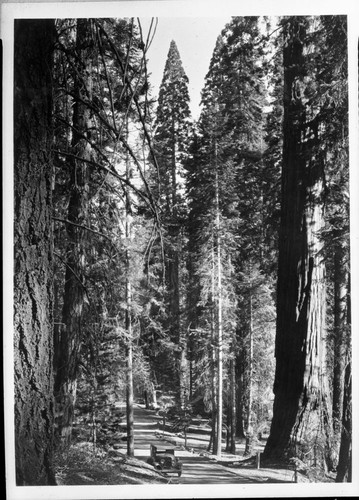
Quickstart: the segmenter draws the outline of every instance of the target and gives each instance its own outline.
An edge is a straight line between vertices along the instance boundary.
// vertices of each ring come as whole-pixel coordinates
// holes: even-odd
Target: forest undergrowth
[[[106,485],[177,484],[182,482],[156,470],[144,460],[127,456],[125,452],[125,443],[120,448],[113,444],[112,435],[108,436],[105,440],[95,446],[90,440],[84,440],[84,436],[89,436],[89,426],[84,423],[77,426],[77,434],[79,438],[75,440],[67,451],[55,453],[55,467],[56,481],[58,485]],[[309,467],[299,459],[293,459],[288,462],[282,462],[266,461],[257,466],[257,453],[249,457],[244,456],[244,446],[239,446],[236,455],[224,450],[220,459],[208,452],[202,447],[191,448],[193,443],[186,448],[184,439],[182,434],[171,431],[162,432],[160,424],[159,429],[155,434],[163,442],[163,446],[173,447],[177,443],[176,449],[191,451],[192,457],[200,463],[208,460],[239,474],[241,478],[234,482],[273,483],[330,483],[335,481],[335,474],[323,472],[322,468],[313,466]],[[265,443],[261,442],[255,450],[261,450]],[[152,411],[149,418],[153,418]]]
[[[103,447],[94,448],[93,444],[88,442],[79,442],[73,444],[67,452],[55,454],[55,465],[56,481],[58,485],[104,485],[143,484],[167,484],[170,479],[166,477],[141,460],[128,457],[124,454],[115,450],[109,452]]]

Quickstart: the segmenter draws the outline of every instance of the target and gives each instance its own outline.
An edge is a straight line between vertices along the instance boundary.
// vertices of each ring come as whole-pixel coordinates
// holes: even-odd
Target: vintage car
[[[175,450],[172,448],[168,449],[160,450],[155,445],[151,444],[150,447],[150,457],[147,461],[147,463],[153,466],[158,470],[164,473],[177,473],[179,478],[182,473],[182,464],[175,455]]]

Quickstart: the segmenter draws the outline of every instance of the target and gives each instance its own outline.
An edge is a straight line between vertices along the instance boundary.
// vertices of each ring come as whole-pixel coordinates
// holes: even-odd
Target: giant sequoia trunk
[[[85,300],[86,231],[81,226],[86,225],[88,205],[89,174],[86,160],[90,160],[91,148],[88,139],[90,125],[90,109],[86,104],[91,94],[91,70],[92,50],[91,21],[86,19],[78,19],[77,24],[76,44],[77,54],[77,66],[74,78],[74,101],[72,148],[73,158],[71,165],[70,194],[68,209],[68,222],[66,227],[68,239],[66,261],[65,283],[62,316],[62,327],[57,344],[59,350],[55,357],[56,363],[55,393],[57,406],[57,431],[63,445],[67,446],[71,437],[72,426],[77,384],[77,370],[81,341],[82,318]]]
[[[284,26],[284,115],[283,133],[282,208],[280,230],[277,299],[277,328],[275,352],[276,366],[274,389],[275,397],[270,435],[264,453],[265,458],[284,459],[302,449],[301,458],[320,460],[325,439],[323,421],[323,382],[325,378],[323,371],[325,316],[325,273],[322,250],[321,231],[323,224],[323,167],[316,155],[318,140],[318,123],[308,113],[306,92],[312,83],[307,75],[307,55],[309,48],[307,42],[307,18],[290,18]]]
[[[51,75],[54,32],[54,22],[50,20],[19,20],[15,22],[14,92],[14,193],[15,215],[14,248],[14,362],[15,386],[15,442],[16,480],[18,485],[50,485],[55,483],[52,467],[53,433],[52,312],[53,301],[52,250],[51,145],[52,141],[51,120],[52,98]]]

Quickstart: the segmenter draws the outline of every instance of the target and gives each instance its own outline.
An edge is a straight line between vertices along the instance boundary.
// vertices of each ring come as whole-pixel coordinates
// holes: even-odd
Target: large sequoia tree
[[[50,20],[20,20],[15,22],[14,95],[14,203],[15,210],[14,233],[14,348],[15,402],[15,437],[16,479],[18,485],[47,485],[55,483],[52,469],[53,395],[52,370],[52,263],[51,178],[52,174],[51,159],[51,143],[52,139],[51,124],[51,78],[54,23]]]
[[[325,294],[325,271],[321,233],[324,223],[324,166],[320,148],[320,115],[316,112],[313,103],[317,86],[314,68],[310,64],[313,47],[310,43],[311,18],[306,17],[293,17],[283,20],[284,108],[283,138],[282,205],[279,245],[277,304],[276,368],[274,388],[275,397],[271,430],[264,454],[266,458],[281,459],[298,453],[298,446],[302,449],[306,458],[317,458],[316,454],[323,456],[326,440],[324,420],[328,414],[324,398],[326,392],[323,387],[325,380],[324,366]]]

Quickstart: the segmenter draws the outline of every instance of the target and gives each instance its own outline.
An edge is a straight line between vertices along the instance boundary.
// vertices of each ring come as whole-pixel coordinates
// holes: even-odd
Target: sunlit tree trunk
[[[126,305],[125,318],[125,339],[126,361],[126,413],[127,435],[127,456],[134,457],[134,405],[133,374],[133,342],[132,311],[133,307],[132,300],[132,286],[131,269],[132,261],[131,257],[132,249],[132,209],[131,192],[127,190],[124,197],[125,208],[125,219],[124,223],[125,227],[125,298]],[[131,166],[128,152],[126,152],[125,162],[126,170],[125,174],[127,184],[131,183]],[[125,128],[126,140],[128,143],[129,135],[129,121],[127,116],[125,119]]]
[[[175,119],[172,115],[172,127],[171,134],[172,138],[171,151],[171,183],[169,187],[170,191],[170,202],[169,211],[170,215],[169,228],[168,259],[169,302],[169,316],[171,336],[173,341],[178,345],[178,351],[176,355],[175,374],[179,388],[180,404],[182,407],[184,403],[184,382],[182,377],[181,362],[183,347],[181,344],[180,315],[180,293],[179,270],[179,249],[180,241],[178,217],[177,171],[176,156],[177,147],[176,143],[175,126]]]
[[[252,406],[253,400],[253,331],[252,306],[252,296],[251,285],[249,285],[249,294],[248,313],[249,317],[248,334],[248,366],[246,375],[247,381],[247,417],[246,436],[245,455],[252,455],[253,451],[254,441],[253,414]]]
[[[132,335],[132,327],[131,322],[130,313],[127,309],[126,314],[126,331],[128,336],[126,350],[126,359],[127,363],[126,370],[127,373],[126,378],[126,412],[127,434],[127,455],[133,458],[134,454],[134,410],[133,405],[134,401],[133,388],[133,358]],[[130,285],[126,295],[127,307],[130,303],[131,291]]]
[[[215,335],[216,330],[215,313],[215,270],[214,235],[212,231],[212,237],[211,260],[212,264],[211,283],[211,353],[212,357],[211,362],[212,400],[212,411],[211,436],[208,451],[210,451],[211,443],[213,448],[213,454],[217,454],[217,443],[216,434],[218,413],[217,396],[217,368],[215,344],[216,340]]]
[[[189,349],[188,328],[185,328],[180,316],[182,316],[181,311],[183,307],[181,304],[182,297],[186,294],[183,290],[184,279],[182,275],[182,267],[185,260],[182,253],[185,246],[183,239],[183,230],[181,230],[179,236],[179,257],[178,261],[182,263],[182,265],[179,269],[179,286],[180,288],[178,293],[179,307],[179,346],[180,350],[179,357],[179,373],[180,395],[180,403],[182,408],[188,405],[190,390],[190,374]]]
[[[230,447],[229,449],[230,453],[235,454],[236,452],[236,440],[235,442],[236,434],[237,419],[236,408],[236,378],[235,363],[235,359],[231,357],[230,362],[229,374],[230,380],[230,398],[229,403],[230,425]]]
[[[216,453],[217,457],[221,456],[222,429],[223,415],[223,320],[222,316],[223,312],[222,293],[222,273],[221,250],[220,222],[219,203],[218,171],[216,165],[216,232],[217,239],[216,243],[217,257],[217,317],[218,315],[217,324],[217,372],[218,376],[217,383],[217,420],[216,424],[217,428],[216,437],[217,438]]]
[[[334,457],[338,460],[341,436],[344,389],[344,378],[348,347],[347,320],[348,275],[345,260],[345,252],[341,243],[337,243],[334,252],[334,348],[333,390],[333,427],[334,435],[333,439]]]
[[[52,84],[53,48],[55,33],[53,20],[16,20],[14,27],[14,194],[14,353],[15,451],[16,481],[19,486],[43,486],[55,484],[53,465],[53,428],[54,412],[52,359],[53,355],[53,315],[53,264],[52,201],[51,188],[52,166],[51,150],[52,144]]]
[[[134,457],[134,414],[133,371],[133,339],[131,309],[132,311],[132,297],[131,274],[131,258],[129,246],[130,246],[132,237],[131,232],[131,208],[130,195],[128,192],[126,195],[125,220],[125,235],[127,248],[126,249],[126,307],[125,323],[126,333],[126,359],[127,363],[126,370],[126,409],[127,431],[127,456]],[[130,181],[130,170],[127,157],[126,162],[126,175],[127,181]]]

